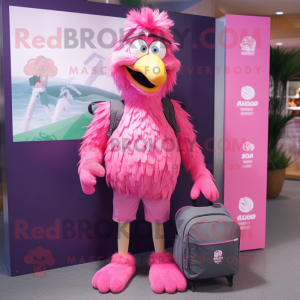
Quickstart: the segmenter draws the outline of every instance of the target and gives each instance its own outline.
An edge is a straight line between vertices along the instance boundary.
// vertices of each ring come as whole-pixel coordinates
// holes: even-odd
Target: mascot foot
[[[149,278],[151,285],[152,290],[156,293],[162,293],[164,290],[168,293],[173,293],[177,290],[178,291],[184,291],[187,285],[187,281],[181,271],[175,263],[174,259],[171,253],[164,252],[166,253],[153,253],[151,254],[148,262],[150,266]]]
[[[123,254],[115,253],[112,257],[111,262],[107,265],[99,270],[94,276],[92,280],[92,284],[94,288],[98,288],[101,293],[105,293],[109,291],[116,293],[121,292],[125,287],[127,283],[132,276],[135,272],[136,267],[135,266],[135,258],[130,254]]]

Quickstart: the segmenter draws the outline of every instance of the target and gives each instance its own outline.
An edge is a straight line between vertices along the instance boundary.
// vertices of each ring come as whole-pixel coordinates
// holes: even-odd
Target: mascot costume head
[[[153,12],[150,8],[142,8],[141,12],[133,10],[129,12],[125,26],[124,37],[116,45],[110,59],[110,72],[118,88],[122,92],[122,96],[126,102],[131,98],[137,96],[139,97],[144,96],[148,101],[152,98],[161,100],[168,92],[172,91],[173,86],[176,82],[177,73],[180,67],[180,61],[173,55],[174,51],[178,50],[177,43],[174,42],[170,28],[174,25],[173,21],[169,19],[166,12],[159,13],[158,9]]]
[[[96,178],[106,176],[107,184],[112,187],[114,193],[113,202],[113,220],[119,223],[118,253],[113,254],[111,263],[100,269],[94,276],[92,283],[94,288],[98,288],[100,292],[120,292],[135,272],[135,259],[128,251],[130,222],[134,220],[140,201],[144,202],[145,220],[152,223],[154,250],[149,259],[150,270],[149,277],[152,289],[155,293],[182,291],[186,289],[186,279],[177,266],[171,253],[165,253],[163,223],[169,220],[171,196],[175,188],[181,162],[190,173],[194,182],[190,195],[192,199],[198,198],[201,192],[211,201],[218,199],[218,192],[214,184],[212,176],[205,166],[204,159],[200,146],[195,142],[196,136],[188,114],[177,101],[168,98],[167,93],[171,92],[176,81],[180,63],[173,54],[178,48],[170,29],[175,24],[168,17],[167,13],[142,7],[140,11],[132,10],[128,13],[124,34],[116,44],[109,60],[109,71],[122,96],[123,102],[102,102],[98,104],[93,120],[85,133],[80,153],[79,175],[83,192],[91,195],[95,190]],[[113,108],[117,103],[118,109]],[[105,169],[102,165],[105,161]]]

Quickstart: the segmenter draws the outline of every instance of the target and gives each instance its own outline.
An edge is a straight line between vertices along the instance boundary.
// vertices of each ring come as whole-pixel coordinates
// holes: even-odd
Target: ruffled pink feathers
[[[122,291],[125,287],[127,283],[134,274],[136,269],[135,264],[135,259],[130,253],[124,254],[115,253],[112,257],[111,263],[110,263],[99,270],[94,276],[92,280],[92,284],[94,288],[98,288],[101,293],[107,293],[109,290],[114,293],[118,293]]]
[[[171,100],[173,104],[175,111],[176,121],[180,130],[177,136],[181,151],[181,158],[184,165],[187,171],[189,171],[191,175],[194,182],[194,185],[191,191],[190,195],[192,199],[197,199],[201,191],[207,199],[211,201],[215,201],[219,196],[218,191],[214,183],[214,180],[212,175],[206,167],[203,154],[199,145],[196,140],[196,135],[193,126],[189,120],[191,117],[187,112],[183,110],[178,102],[174,100]]]
[[[141,91],[137,91],[135,87],[132,86],[132,82],[128,79],[126,73],[123,69],[123,65],[133,65],[138,59],[130,54],[129,45],[135,39],[125,40],[128,36],[140,33],[155,34],[164,37],[171,41],[171,45],[165,42],[167,49],[167,54],[163,61],[167,71],[167,79],[156,94],[163,98],[168,93],[172,91],[173,87],[176,83],[177,75],[181,65],[179,60],[172,53],[178,50],[178,43],[176,43],[170,29],[175,23],[169,18],[166,10],[160,13],[159,10],[153,10],[147,7],[144,7],[139,10],[130,10],[126,19],[124,34],[115,45],[112,53],[109,58],[108,71],[115,81],[117,88],[122,92],[122,97],[125,101],[133,96],[137,94],[146,94]],[[147,94],[150,99],[151,95]]]
[[[121,40],[122,47],[116,46],[109,59],[109,70],[126,104],[123,118],[112,138],[117,138],[123,147],[123,138],[135,141],[141,138],[149,143],[157,138],[162,141],[166,138],[172,138],[177,147],[177,140],[172,129],[168,125],[161,108],[161,98],[171,91],[176,83],[177,73],[180,67],[180,62],[175,58],[173,51],[177,50],[177,45],[174,41],[170,29],[174,23],[168,17],[166,12],[153,11],[149,8],[143,8],[139,11],[131,10],[127,17],[125,35]],[[189,116],[176,101],[173,101],[177,123],[180,129],[178,136],[180,148],[185,150],[179,154],[177,150],[169,151],[135,151],[114,151],[111,138],[108,142],[106,135],[109,126],[110,116],[110,107],[108,102],[99,105],[94,118],[85,135],[80,153],[81,157],[79,172],[81,174],[85,162],[90,159],[96,166],[91,173],[103,175],[103,171],[99,165],[102,161],[105,151],[106,159],[107,183],[123,194],[134,194],[156,199],[169,198],[175,187],[179,170],[180,154],[186,168],[191,174],[194,181],[198,181],[193,193],[196,198],[200,188],[209,191],[214,188],[211,174],[206,168],[200,146],[195,142],[196,137],[193,127],[189,121]],[[129,46],[131,41],[125,41],[125,37],[129,35],[142,32],[153,33],[169,39],[172,45],[166,43],[167,53],[163,61],[167,71],[167,79],[157,92],[152,95],[137,89],[127,75],[122,66],[135,64],[137,58],[130,54]],[[90,186],[88,193],[93,192],[94,188]],[[87,179],[88,171],[86,175],[79,177]],[[95,181],[93,177],[88,184]],[[152,42],[151,37],[148,43]]]
[[[146,30],[149,33],[159,34],[164,37],[170,40],[172,44],[172,50],[174,51],[178,50],[178,43],[175,42],[172,34],[169,27],[175,26],[173,20],[169,19],[166,11],[162,11],[161,14],[158,9],[153,10],[147,7],[141,7],[140,11],[132,9],[127,15],[127,19],[125,22],[125,37],[132,34],[141,33]]]
[[[177,143],[175,135],[171,127],[166,125],[166,120],[161,108],[157,107],[156,111],[152,113],[148,105],[147,101],[141,98],[140,107],[129,104],[125,107],[124,115],[118,127],[111,138],[108,142],[105,154],[106,174],[107,183],[109,184],[121,194],[130,195],[137,195],[141,197],[156,199],[170,199],[172,193],[175,187],[179,171],[180,161],[180,155],[177,149]],[[165,140],[170,137],[173,142]],[[161,101],[156,104],[161,105]]]
[[[95,115],[91,123],[88,127],[86,133],[84,134],[83,141],[80,148],[80,157],[78,173],[81,174],[85,165],[90,161],[97,164],[101,164],[103,159],[104,152],[106,148],[107,144],[107,132],[109,127],[110,121],[110,102],[105,102],[98,104],[95,114]]]
[[[190,121],[191,117],[186,111],[182,109],[178,101],[172,99],[171,101],[174,107],[175,112],[175,116],[177,124],[180,130],[177,136],[179,143],[181,151],[181,155],[182,161],[187,171],[191,172],[195,167],[198,169],[207,170],[206,167],[200,145],[196,142],[196,132],[193,126]],[[209,178],[212,178],[211,174]],[[196,178],[193,178],[194,181]]]
[[[187,285],[187,281],[175,262],[173,257],[171,253],[164,252],[166,253],[152,253],[149,258],[148,262],[150,266],[149,278],[151,285],[152,290],[156,293],[162,293],[164,290],[168,293],[173,293],[177,290],[178,291],[184,291]]]

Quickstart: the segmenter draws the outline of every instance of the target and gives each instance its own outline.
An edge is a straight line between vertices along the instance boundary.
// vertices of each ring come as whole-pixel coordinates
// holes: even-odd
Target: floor
[[[188,290],[182,293],[170,294],[153,294],[148,278],[148,267],[144,265],[138,266],[136,274],[122,293],[116,294],[109,293],[101,294],[91,287],[91,278],[99,267],[97,264],[85,264],[47,271],[45,277],[37,278],[30,274],[12,278],[8,276],[4,261],[3,230],[3,212],[0,213],[0,296],[1,300],[18,300],[53,299],[57,300],[96,299],[108,299],[121,300],[141,299],[145,300],[152,299],[216,299],[229,300],[276,299],[294,300],[299,299],[300,291],[299,277],[300,259],[299,251],[300,247],[300,185],[299,181],[285,180],[284,187],[279,198],[267,201],[267,230],[266,249],[242,252],[241,255],[244,261],[240,266],[239,272],[234,278],[234,286],[229,288],[224,278],[209,280],[198,282],[196,293]]]

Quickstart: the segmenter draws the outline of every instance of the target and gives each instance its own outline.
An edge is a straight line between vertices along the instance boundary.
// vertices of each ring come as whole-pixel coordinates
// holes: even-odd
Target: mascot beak
[[[130,66],[124,66],[124,68],[131,81],[141,89],[146,92],[151,93],[158,91],[160,85],[164,84],[167,77],[167,73],[163,61],[157,56],[153,54],[149,54],[144,56],[138,60],[137,60],[135,64]]]

